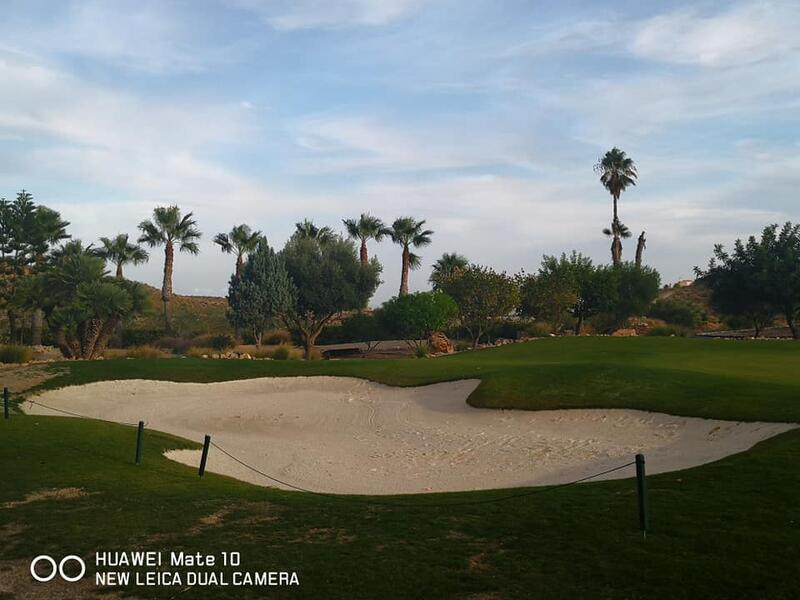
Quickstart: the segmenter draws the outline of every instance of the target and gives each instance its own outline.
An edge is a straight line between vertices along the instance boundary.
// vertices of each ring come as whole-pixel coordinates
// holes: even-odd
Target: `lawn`
[[[414,507],[368,504],[365,498],[329,498],[260,488],[211,474],[199,480],[195,471],[162,458],[163,449],[188,446],[188,442],[148,431],[143,466],[132,465],[135,431],[124,426],[65,418],[14,415],[0,425],[0,507],[41,489],[79,487],[89,494],[69,499],[30,502],[0,509],[0,567],[24,564],[39,553],[90,555],[97,550],[132,550],[241,551],[244,569],[296,570],[302,586],[270,590],[267,597],[384,598],[797,598],[800,556],[800,431],[793,431],[761,443],[752,450],[703,467],[649,478],[652,530],[645,542],[638,531],[634,480],[600,482],[550,490],[502,503],[462,504],[506,496],[508,491],[413,496],[393,500]],[[483,381],[469,401],[478,406],[530,408],[609,406],[651,409],[678,414],[734,419],[800,421],[800,346],[787,342],[733,342],[674,339],[550,339],[430,360],[293,362],[194,360],[190,359],[77,362],[44,387],[120,378],[150,378],[180,381],[214,381],[249,377],[323,374],[357,376],[395,385],[412,385],[474,376]],[[263,589],[230,588],[133,588],[127,591],[140,598],[262,598]]]

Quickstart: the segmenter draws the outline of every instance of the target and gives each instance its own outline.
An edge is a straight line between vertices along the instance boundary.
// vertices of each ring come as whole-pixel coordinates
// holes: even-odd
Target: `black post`
[[[3,387],[3,395],[4,415],[4,419],[9,419],[9,391],[8,387]]]
[[[639,520],[640,528],[645,538],[649,527],[649,513],[647,501],[647,491],[645,465],[645,458],[643,454],[636,454],[635,459],[637,482]]]
[[[138,424],[137,437],[135,463],[136,465],[140,465],[142,461],[143,445],[143,440],[144,422],[140,420]]]
[[[209,435],[205,435],[204,442],[200,464],[199,469],[199,475],[201,478],[204,474],[206,467],[207,460],[210,443],[211,439]]]

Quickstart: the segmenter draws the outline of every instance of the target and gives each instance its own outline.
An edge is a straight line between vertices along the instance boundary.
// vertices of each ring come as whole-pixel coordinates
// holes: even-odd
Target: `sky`
[[[609,242],[601,232],[611,222],[611,200],[591,167],[613,145],[624,149],[639,165],[639,183],[620,198],[620,218],[635,234],[624,246],[624,257],[632,258],[638,232],[647,231],[645,261],[659,270],[665,283],[691,277],[694,265],[706,265],[714,244],[757,233],[766,224],[800,219],[800,3],[795,0],[558,2],[475,0],[299,0],[71,1],[0,0],[0,196],[11,198],[23,187],[71,222],[70,233],[88,243],[122,232],[137,236],[137,225],[159,205],[175,204],[194,213],[203,235],[200,256],[177,255],[174,282],[177,294],[225,295],[234,260],[211,243],[214,235],[242,222],[262,231],[274,247],[281,248],[297,222],[307,218],[342,232],[341,220],[367,211],[389,222],[402,215],[425,219],[434,243],[421,250],[422,268],[411,273],[411,290],[426,290],[431,264],[444,252],[461,252],[473,262],[512,272],[537,270],[543,255],[578,250],[602,264],[610,260]],[[385,240],[369,247],[385,267],[374,305],[398,293],[401,249]],[[160,286],[163,252],[154,248],[149,264],[127,268],[127,276]]]

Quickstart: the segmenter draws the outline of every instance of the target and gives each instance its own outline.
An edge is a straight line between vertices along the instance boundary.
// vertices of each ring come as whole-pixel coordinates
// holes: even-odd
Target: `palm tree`
[[[179,251],[188,252],[195,255],[199,253],[197,241],[203,234],[198,230],[192,212],[182,216],[178,206],[173,205],[166,207],[156,207],[153,212],[153,219],[142,221],[138,228],[143,232],[138,241],[153,247],[164,245],[165,253],[164,272],[162,290],[162,298],[164,305],[165,329],[169,335],[172,331],[172,314],[170,301],[172,296],[172,280],[174,260],[174,246],[178,246]]]
[[[431,241],[432,230],[424,230],[425,220],[417,221],[412,217],[402,217],[395,220],[389,232],[393,242],[403,247],[402,256],[402,263],[401,282],[399,294],[404,295],[408,293],[408,279],[409,269],[417,269],[421,264],[421,258],[410,251],[410,247],[421,247],[429,245]]]
[[[112,239],[105,237],[101,237],[100,240],[102,247],[97,249],[96,254],[100,257],[116,266],[116,278],[120,280],[124,279],[123,274],[123,265],[128,264],[138,265],[147,262],[149,258],[148,252],[139,245],[129,242],[129,234],[119,234]]]
[[[616,266],[621,265],[622,251],[622,246],[621,239],[629,239],[632,235],[628,227],[618,220],[617,220],[612,223],[612,228],[603,228],[603,234],[612,238],[611,255],[612,253],[612,263]]]
[[[434,290],[438,290],[445,281],[467,269],[469,262],[467,258],[457,253],[445,253],[434,263],[429,280],[432,285]]]
[[[328,226],[318,227],[311,221],[306,218],[304,221],[296,223],[296,228],[295,235],[302,239],[316,239],[320,244],[324,244],[330,241],[335,235],[332,229]]]
[[[376,241],[381,241],[385,235],[390,235],[390,231],[380,219],[369,214],[362,213],[359,219],[342,219],[348,235],[351,239],[360,240],[360,261],[362,265],[366,265],[369,261],[367,246],[367,241],[373,239]]]
[[[241,278],[245,255],[254,252],[263,237],[261,231],[257,231],[253,232],[247,224],[235,225],[229,233],[219,233],[214,237],[213,242],[219,246],[223,252],[228,254],[235,253],[236,259],[235,274],[237,278]]]
[[[594,167],[595,172],[600,173],[600,181],[612,196],[613,200],[613,213],[611,233],[614,238],[612,245],[612,260],[615,266],[621,263],[622,245],[619,236],[615,234],[619,224],[618,211],[618,201],[622,193],[630,186],[635,186],[638,175],[634,161],[618,148],[614,147],[599,160]]]

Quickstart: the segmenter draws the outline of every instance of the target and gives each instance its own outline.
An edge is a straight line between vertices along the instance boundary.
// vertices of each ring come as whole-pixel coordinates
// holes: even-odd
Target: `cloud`
[[[423,4],[425,0],[338,0],[334,2],[326,0],[286,0],[282,1],[260,0],[229,0],[236,6],[253,11],[265,22],[276,29],[288,31],[308,29],[328,29],[358,26],[374,26],[385,25],[409,15]]]
[[[708,67],[726,67],[751,64],[783,56],[800,49],[800,6],[795,0],[781,1],[758,1],[741,3],[711,16],[704,16],[699,9],[691,8],[653,17],[642,24],[631,45],[632,52],[644,58],[669,63],[700,65]]]

